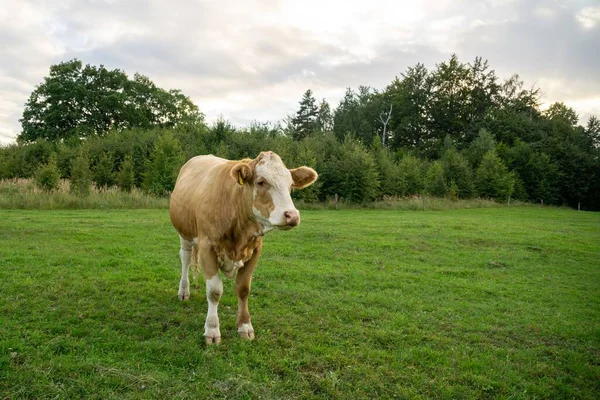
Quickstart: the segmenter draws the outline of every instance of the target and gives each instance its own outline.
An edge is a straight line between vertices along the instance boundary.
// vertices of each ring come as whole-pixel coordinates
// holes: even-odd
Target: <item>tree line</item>
[[[502,82],[486,62],[479,57],[470,63],[462,63],[454,55],[431,70],[420,64],[410,67],[382,90],[362,86],[356,89],[349,88],[337,106],[333,109],[325,99],[318,102],[310,89],[306,91],[296,112],[277,124],[255,122],[239,129],[222,119],[209,126],[196,106],[182,92],[157,88],[148,78],[136,74],[131,81],[123,71],[82,65],[77,59],[51,67],[50,76],[35,89],[27,103],[21,120],[23,129],[16,144],[0,148],[0,178],[35,177],[41,186],[51,189],[58,178],[70,179],[72,191],[86,195],[91,181],[100,187],[117,185],[125,191],[137,187],[159,196],[169,195],[182,162],[198,154],[210,154],[232,159],[252,157],[267,149],[277,152],[289,166],[304,164],[314,167],[321,174],[318,183],[293,195],[308,201],[322,201],[337,195],[350,202],[364,203],[382,198],[421,195],[460,198],[482,197],[503,201],[511,199],[595,210],[600,209],[600,121],[592,116],[583,127],[578,124],[578,114],[562,103],[555,103],[545,110],[540,110],[540,89],[526,87],[516,74]]]

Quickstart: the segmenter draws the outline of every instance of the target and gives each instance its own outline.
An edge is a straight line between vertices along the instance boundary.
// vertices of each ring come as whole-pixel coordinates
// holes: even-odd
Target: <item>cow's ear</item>
[[[248,164],[249,163],[241,162],[236,164],[231,171],[231,176],[238,184],[242,186],[247,183],[251,183],[253,176],[253,172],[251,168]]]
[[[308,167],[303,166],[293,169],[289,169],[292,176],[293,181],[292,188],[297,189],[302,189],[311,185],[317,180],[318,176],[317,172],[313,169]]]

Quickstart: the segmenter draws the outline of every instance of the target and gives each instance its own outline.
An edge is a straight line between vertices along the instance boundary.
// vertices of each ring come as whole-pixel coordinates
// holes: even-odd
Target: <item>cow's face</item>
[[[232,175],[240,185],[247,185],[251,188],[253,198],[252,211],[256,220],[266,228],[290,229],[299,224],[300,220],[300,214],[293,204],[290,193],[292,189],[300,189],[312,185],[319,175],[311,168],[301,167],[289,170],[284,164],[279,156],[272,152],[263,152],[255,159],[248,163],[242,162],[234,167]]]

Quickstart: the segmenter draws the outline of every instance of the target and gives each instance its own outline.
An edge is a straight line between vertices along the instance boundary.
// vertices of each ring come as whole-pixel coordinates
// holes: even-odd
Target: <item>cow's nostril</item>
[[[299,213],[296,211],[286,211],[285,210],[284,215],[286,222],[289,226],[294,226],[298,225],[299,221]]]

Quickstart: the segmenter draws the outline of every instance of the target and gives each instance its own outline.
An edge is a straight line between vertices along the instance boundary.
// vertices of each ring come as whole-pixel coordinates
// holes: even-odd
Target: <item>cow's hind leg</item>
[[[193,242],[186,240],[180,236],[180,241],[181,245],[180,250],[180,257],[182,265],[182,273],[180,282],[179,287],[178,296],[180,300],[188,300],[190,296],[189,267],[190,267],[192,256],[192,248]]]

